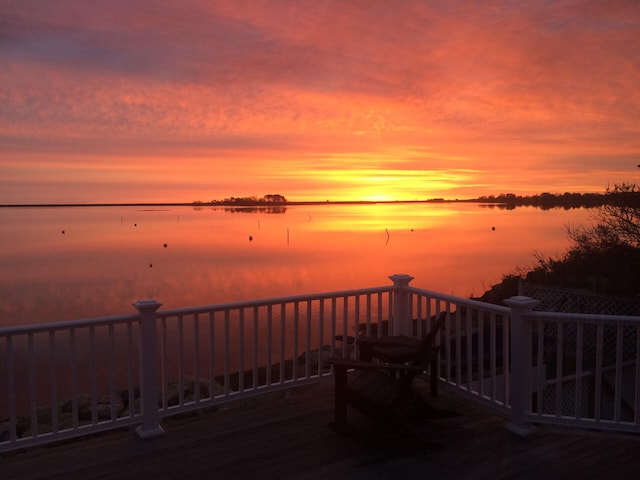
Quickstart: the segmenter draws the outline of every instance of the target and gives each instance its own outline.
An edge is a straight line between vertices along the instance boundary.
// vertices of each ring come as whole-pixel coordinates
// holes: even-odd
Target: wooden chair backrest
[[[433,358],[439,352],[434,343],[439,332],[446,320],[448,312],[443,310],[429,331],[422,339],[420,346],[411,364],[417,366],[423,367],[423,371],[427,369]],[[407,395],[414,379],[419,373],[415,371],[406,371],[399,378],[400,382],[396,399],[400,399]]]

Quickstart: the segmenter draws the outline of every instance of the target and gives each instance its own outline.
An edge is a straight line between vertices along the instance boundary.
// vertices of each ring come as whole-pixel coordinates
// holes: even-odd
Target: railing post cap
[[[388,278],[398,285],[408,285],[414,278],[413,276],[406,274],[394,274],[388,277]]]
[[[142,299],[132,303],[133,306],[139,310],[147,310],[151,309],[155,310],[162,306],[162,304],[158,302],[154,299]]]
[[[504,303],[508,306],[514,308],[532,308],[537,305],[539,301],[533,298],[525,296],[517,295],[504,300]]]

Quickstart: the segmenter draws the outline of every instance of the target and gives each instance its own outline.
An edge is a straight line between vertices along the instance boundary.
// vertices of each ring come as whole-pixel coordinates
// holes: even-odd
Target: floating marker
[[[167,246],[167,243],[164,243],[163,247],[164,245],[164,248],[167,248],[168,244]]]
[[[250,234],[249,239],[250,243],[253,239],[253,238]]]

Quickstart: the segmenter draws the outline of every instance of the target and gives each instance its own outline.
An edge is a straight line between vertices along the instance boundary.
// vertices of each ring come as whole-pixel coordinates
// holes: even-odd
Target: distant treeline
[[[640,194],[637,192],[617,192],[609,191],[603,194],[593,193],[568,193],[560,194],[542,193],[538,195],[528,196],[519,196],[510,193],[497,195],[483,196],[470,201],[479,203],[498,206],[499,208],[512,209],[521,206],[534,206],[542,209],[561,208],[567,209],[585,207],[595,207],[614,204],[637,205],[640,203]]]
[[[287,203],[285,196],[278,194],[268,194],[261,197],[254,196],[242,197],[228,197],[222,200],[213,200],[209,202],[195,201],[192,203],[195,205],[208,205],[255,206],[265,205],[269,206],[276,205],[282,205]]]
[[[560,194],[544,193],[528,196],[522,196],[511,193],[483,196],[471,199],[460,199],[450,200],[442,198],[434,198],[426,200],[416,200],[408,202],[360,202],[356,201],[316,202],[288,202],[284,196],[279,194],[269,194],[262,197],[251,196],[247,197],[229,197],[222,200],[214,200],[207,202],[195,201],[191,204],[195,206],[213,206],[250,207],[268,207],[279,208],[288,205],[326,203],[334,203],[338,204],[347,203],[452,203],[460,202],[477,203],[484,206],[502,209],[515,209],[516,207],[531,206],[543,209],[562,208],[566,209],[598,207],[605,205],[615,205],[640,206],[640,192],[633,189],[628,191],[608,190],[604,193],[566,193]]]

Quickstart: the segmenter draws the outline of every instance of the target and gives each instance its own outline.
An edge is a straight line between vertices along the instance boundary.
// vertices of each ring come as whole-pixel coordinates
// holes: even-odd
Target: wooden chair
[[[442,313],[429,331],[423,338],[411,361],[404,363],[390,363],[356,360],[334,357],[328,361],[334,368],[335,390],[335,417],[331,428],[344,435],[350,431],[347,419],[347,412],[349,404],[376,422],[396,428],[402,428],[412,408],[421,398],[419,392],[413,388],[413,382],[416,376],[424,372],[438,353],[439,347],[434,346],[437,334],[446,320],[446,312]]]

